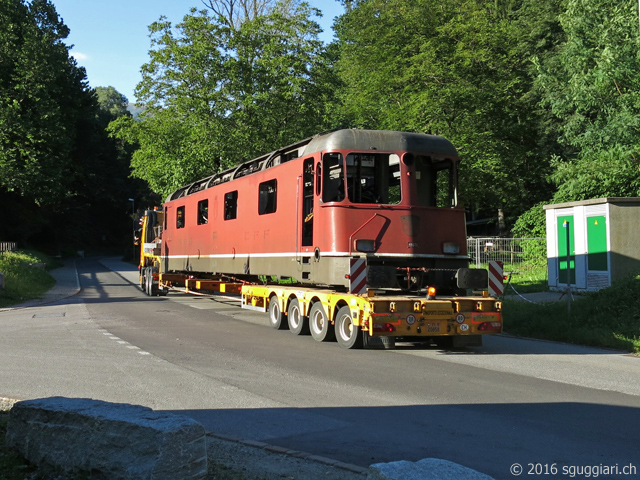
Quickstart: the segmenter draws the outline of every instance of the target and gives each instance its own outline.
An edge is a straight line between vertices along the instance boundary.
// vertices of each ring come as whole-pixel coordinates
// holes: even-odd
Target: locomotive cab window
[[[261,183],[259,186],[259,200],[258,211],[259,215],[274,213],[277,207],[277,181],[274,179],[269,181]]]
[[[184,228],[185,224],[185,206],[182,206],[177,208],[176,213],[176,228],[181,229],[179,228]]]
[[[449,159],[434,159],[428,156],[423,156],[417,155],[415,161],[415,176],[418,201],[419,205],[443,208],[452,208],[457,206],[457,174],[455,162]]]
[[[320,176],[321,174],[323,180],[322,191],[322,198],[323,202],[339,202],[345,199],[345,187],[343,164],[343,158],[341,154],[337,153],[328,153],[323,156],[324,170],[321,166],[318,170]]]
[[[238,191],[232,191],[234,192],[229,192],[225,194],[224,201],[224,220],[231,220],[237,218],[237,207]]]
[[[352,153],[347,156],[347,189],[350,202],[355,203],[390,204],[399,204],[401,200],[401,185],[400,160],[397,154],[360,153]]]
[[[206,199],[198,202],[198,209],[197,224],[200,225],[207,224],[208,222],[208,199]]]

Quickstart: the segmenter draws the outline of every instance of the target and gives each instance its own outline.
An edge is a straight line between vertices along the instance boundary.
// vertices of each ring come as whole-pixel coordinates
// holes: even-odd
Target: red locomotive
[[[454,294],[460,289],[486,286],[486,278],[476,278],[467,268],[465,212],[457,203],[457,151],[449,141],[439,136],[405,132],[346,129],[317,135],[193,183],[172,193],[165,202],[160,271],[164,273],[224,274],[239,278],[272,281],[287,279],[300,284],[330,286],[337,289],[352,287],[351,268],[355,260],[366,259],[368,288],[416,290],[428,285],[438,287],[440,292]]]

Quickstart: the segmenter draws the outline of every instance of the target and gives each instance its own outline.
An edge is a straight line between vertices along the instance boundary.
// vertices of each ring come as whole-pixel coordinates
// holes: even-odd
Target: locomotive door
[[[303,171],[302,182],[303,180],[302,196],[298,201],[303,202],[300,209],[301,215],[301,244],[303,247],[308,246],[313,246],[313,222],[314,184],[314,172],[313,168],[314,160],[313,158],[304,159],[303,166]]]

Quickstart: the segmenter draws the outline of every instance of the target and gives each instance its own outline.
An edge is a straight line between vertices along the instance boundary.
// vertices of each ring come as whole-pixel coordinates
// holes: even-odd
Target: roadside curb
[[[17,399],[0,396],[0,411],[7,411],[11,409],[15,403],[19,402],[21,400]]]
[[[216,439],[240,444],[249,447],[265,450],[266,452],[288,456],[307,461],[311,461],[357,474],[366,475],[368,472],[368,468],[361,467],[357,465],[345,463],[337,460],[301,451],[294,450],[265,443],[260,441],[246,440],[231,436],[218,434],[207,432],[207,437],[211,437]]]
[[[227,435],[217,434],[210,432],[206,432],[206,437],[222,441],[230,442],[249,447],[259,449],[271,454],[282,455],[306,461],[310,461],[356,474],[366,476],[368,472],[368,468],[360,467],[360,466],[313,454],[307,452],[299,451],[273,445],[258,441],[242,439],[237,437]],[[5,397],[0,396],[0,411],[7,411],[11,409],[13,405],[21,400],[13,398]]]

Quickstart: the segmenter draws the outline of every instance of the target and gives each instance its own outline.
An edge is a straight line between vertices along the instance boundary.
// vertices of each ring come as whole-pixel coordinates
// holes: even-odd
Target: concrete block
[[[6,437],[7,444],[17,449],[27,460],[38,465],[54,467],[67,472],[91,472],[92,478],[103,478],[113,480],[172,480],[176,479],[195,480],[204,479],[207,473],[206,437],[204,427],[192,419],[172,414],[156,412],[146,407],[124,404],[117,404],[89,399],[72,399],[60,397],[17,402],[10,411]]]
[[[441,459],[427,458],[416,462],[402,461],[374,464],[369,467],[369,471],[367,476],[367,480],[494,480],[489,476],[455,463]]]

